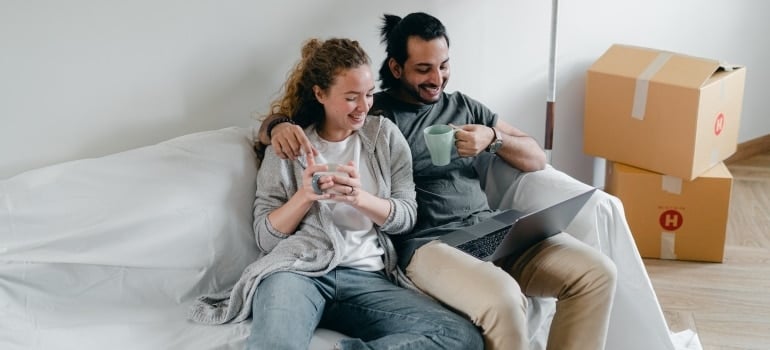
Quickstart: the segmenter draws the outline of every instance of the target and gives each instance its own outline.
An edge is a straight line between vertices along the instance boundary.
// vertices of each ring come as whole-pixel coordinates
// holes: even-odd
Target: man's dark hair
[[[392,74],[388,65],[388,60],[393,57],[398,64],[403,66],[408,57],[407,46],[407,41],[410,36],[418,36],[422,39],[428,41],[435,39],[439,37],[443,37],[449,46],[449,39],[445,27],[437,18],[422,12],[417,12],[406,15],[403,19],[397,16],[388,14],[383,14],[383,24],[381,28],[381,43],[386,43],[386,56],[379,71],[379,75],[381,81],[380,88],[387,89],[397,85],[397,80]]]

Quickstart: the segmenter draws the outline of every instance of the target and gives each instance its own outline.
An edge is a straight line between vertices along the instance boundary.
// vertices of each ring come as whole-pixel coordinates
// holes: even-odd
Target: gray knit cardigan
[[[273,228],[267,218],[268,214],[285,203],[297,190],[302,178],[303,166],[297,161],[281,160],[268,148],[257,177],[257,189],[254,212],[254,228],[257,245],[265,255],[246,267],[241,276],[231,290],[198,298],[191,307],[188,315],[191,320],[206,324],[219,324],[244,321],[251,314],[251,302],[260,281],[272,273],[280,271],[291,271],[308,276],[322,276],[338,266],[340,258],[336,253],[342,245],[342,235],[332,221],[331,211],[327,205],[317,202],[310,209],[293,235],[286,235]],[[385,233],[394,235],[408,233],[414,226],[416,218],[416,205],[411,155],[407,142],[399,130],[390,120],[377,116],[368,116],[362,128],[358,131],[362,144],[361,166],[368,166],[379,185],[377,196],[389,199],[392,205],[390,214],[383,225],[376,228],[379,242],[385,253],[383,258],[387,274],[396,284],[412,289],[416,289],[397,266],[395,250],[391,241]]]

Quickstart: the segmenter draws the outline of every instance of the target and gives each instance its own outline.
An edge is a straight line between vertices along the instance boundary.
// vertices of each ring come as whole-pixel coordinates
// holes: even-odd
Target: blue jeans
[[[317,326],[334,330],[353,337],[339,341],[338,348],[343,349],[483,349],[483,342],[480,332],[470,321],[446,309],[432,299],[413,291],[396,286],[388,280],[383,272],[369,272],[347,268],[338,268],[324,276],[312,278],[289,272],[279,272],[271,275],[261,282],[253,299],[251,333],[248,339],[248,349],[266,349],[270,350],[287,349],[306,350]]]

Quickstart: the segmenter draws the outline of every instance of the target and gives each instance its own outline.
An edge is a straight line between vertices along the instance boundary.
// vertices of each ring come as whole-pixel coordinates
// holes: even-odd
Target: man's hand
[[[449,124],[451,126],[456,129],[455,136],[455,143],[459,157],[470,157],[475,156],[486,150],[486,149],[494,139],[494,132],[491,128],[484,125],[474,124],[468,124],[460,126]]]
[[[282,159],[289,159],[296,160],[301,154],[312,154],[314,157],[318,155],[318,152],[312,145],[301,127],[291,123],[285,122],[274,126],[271,132],[270,142],[276,155]]]

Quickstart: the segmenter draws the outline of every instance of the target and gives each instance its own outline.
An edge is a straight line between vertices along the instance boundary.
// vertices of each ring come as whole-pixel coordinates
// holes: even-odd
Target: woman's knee
[[[307,277],[289,272],[277,272],[270,275],[260,282],[257,288],[257,292],[252,301],[253,308],[281,305],[291,304],[295,300],[297,294],[305,294],[312,285],[312,283]]]
[[[262,280],[258,287],[263,290],[267,289],[271,290],[275,289],[283,291],[292,290],[309,286],[313,284],[309,277],[294,273],[292,272],[283,271],[277,272],[271,274]]]
[[[428,338],[432,338],[432,342],[439,348],[446,349],[484,349],[484,341],[480,330],[466,318],[456,314],[450,313],[434,319],[430,322],[434,325],[433,329],[422,334]]]
[[[474,325],[466,319],[462,319],[461,321],[451,327],[452,334],[450,336],[455,339],[454,344],[449,344],[444,348],[455,349],[473,349],[484,350],[484,341],[480,330]]]

